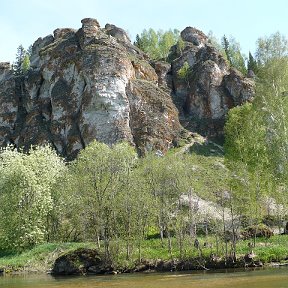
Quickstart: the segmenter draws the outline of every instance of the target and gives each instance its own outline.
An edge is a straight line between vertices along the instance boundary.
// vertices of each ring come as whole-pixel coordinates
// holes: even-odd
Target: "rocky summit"
[[[188,27],[180,33],[185,47],[179,52],[176,46],[171,49],[171,64],[164,62],[152,62],[147,55],[132,44],[126,32],[122,29],[110,24],[101,29],[97,19],[87,18],[82,20],[82,28],[76,30],[68,28],[56,29],[53,34],[39,39],[33,44],[30,70],[23,76],[15,76],[8,63],[0,63],[0,147],[9,144],[27,148],[33,145],[49,143],[62,155],[71,160],[94,139],[109,144],[124,140],[136,146],[141,155],[153,149],[164,152],[176,145],[185,132],[185,128],[210,136],[222,136],[225,118],[229,109],[250,99],[253,95],[253,80],[244,77],[237,71],[229,67],[225,60],[209,42],[205,34],[194,28]],[[178,71],[186,61],[189,65],[192,74],[188,81],[179,78]]]

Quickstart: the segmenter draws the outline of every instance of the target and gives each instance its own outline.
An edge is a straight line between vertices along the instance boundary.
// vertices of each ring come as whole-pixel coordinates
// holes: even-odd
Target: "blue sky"
[[[68,27],[77,29],[81,27],[81,19],[88,17],[97,18],[102,28],[107,23],[114,24],[128,31],[132,39],[145,28],[164,29],[175,28],[182,30],[188,26],[196,27],[206,33],[212,30],[214,35],[220,38],[223,34],[234,36],[241,46],[243,52],[247,54],[250,49],[253,53],[255,49],[255,43],[258,38],[278,31],[288,37],[288,0],[244,0],[240,1],[226,0],[144,0],[140,1],[134,0],[49,0],[2,0],[0,7],[0,34],[1,38],[0,53],[0,62],[14,60],[17,47],[20,43],[26,48],[40,37],[50,34],[57,28]]]

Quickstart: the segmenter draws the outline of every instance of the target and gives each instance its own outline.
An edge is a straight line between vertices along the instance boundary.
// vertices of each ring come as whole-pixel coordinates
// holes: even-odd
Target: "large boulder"
[[[81,275],[90,273],[95,274],[102,274],[110,270],[110,267],[106,265],[102,258],[103,258],[97,251],[93,249],[80,248],[74,251],[73,251],[61,256],[55,260],[52,270],[52,274],[57,275]]]

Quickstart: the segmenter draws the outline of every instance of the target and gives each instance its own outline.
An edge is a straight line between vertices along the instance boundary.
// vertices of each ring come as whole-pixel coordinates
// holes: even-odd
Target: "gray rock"
[[[181,35],[186,44],[180,55],[175,56],[172,65],[162,62],[152,63],[143,52],[131,44],[127,33],[114,25],[108,24],[102,30],[96,19],[86,18],[82,21],[82,27],[78,31],[68,28],[56,29],[52,35],[37,40],[32,46],[31,68],[25,76],[14,76],[8,63],[0,63],[0,147],[11,143],[24,148],[49,142],[61,154],[69,159],[73,159],[81,149],[85,148],[94,139],[109,144],[124,140],[137,147],[140,155],[152,150],[164,153],[178,141],[183,130],[179,120],[179,113],[188,129],[210,136],[222,135],[226,116],[229,109],[252,99],[254,91],[253,80],[243,77],[238,71],[229,68],[225,60],[214,47],[209,44],[204,33],[194,28],[188,27],[182,31]],[[188,82],[179,78],[178,71],[186,62],[190,65],[190,76]],[[173,51],[177,51],[174,46]]]
[[[251,101],[254,94],[254,81],[250,78],[245,78],[241,73],[234,69],[230,69],[228,64],[219,52],[209,43],[207,38],[204,33],[194,28],[188,27],[181,32],[181,36],[185,42],[185,46],[182,53],[172,62],[172,71],[174,94],[174,98],[180,112],[182,111],[185,116],[185,122],[189,121],[187,127],[205,136],[219,137],[223,138],[223,130],[227,113],[230,109],[247,101]],[[188,81],[182,79],[178,76],[178,72],[186,61],[189,65],[189,74]]]
[[[75,29],[67,28],[56,28],[58,29],[54,30],[53,35],[54,33],[54,39],[56,40],[60,38],[63,39],[67,38],[67,39],[74,35],[76,31]]]
[[[13,76],[13,70],[12,72],[10,62],[0,62],[0,81],[4,81],[12,76]]]
[[[123,29],[116,26],[112,24],[106,24],[105,27],[106,33],[114,37],[118,40],[123,42],[130,43],[131,41],[127,33]]]
[[[79,275],[90,273],[96,274],[103,273],[110,269],[105,267],[104,263],[101,258],[101,256],[96,250],[92,249],[80,248],[76,250],[61,256],[55,260],[51,273],[55,275]]]
[[[156,86],[158,77],[154,69],[145,58],[143,53],[138,51],[129,43],[122,41],[128,41],[123,30],[112,25],[107,26],[106,29],[100,29],[99,23],[94,19],[87,18],[82,20],[82,28],[77,31],[68,28],[55,30],[54,35],[39,39],[34,43],[32,51],[32,68],[25,77],[8,76],[7,65],[0,71],[0,75],[7,75],[0,82],[1,105],[0,110],[0,146],[10,143],[26,147],[36,144],[51,143],[59,153],[70,159],[74,158],[80,150],[87,146],[94,139],[109,144],[124,140],[136,146],[141,153],[154,149],[166,152],[182,129],[178,119],[178,112],[172,101],[171,97]],[[145,128],[140,128],[140,113],[145,112]],[[115,36],[107,35],[107,31]]]
[[[181,33],[181,38],[185,41],[193,43],[196,46],[202,46],[208,43],[208,37],[201,31],[193,27],[186,27]]]

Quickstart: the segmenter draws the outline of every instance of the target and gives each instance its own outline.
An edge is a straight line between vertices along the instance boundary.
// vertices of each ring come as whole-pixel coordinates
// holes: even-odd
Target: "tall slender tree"
[[[253,56],[252,55],[250,51],[249,52],[248,60],[247,64],[247,68],[248,72],[251,71],[255,74],[257,74],[259,69],[257,62]]]
[[[17,75],[21,75],[22,73],[22,64],[24,60],[26,53],[26,52],[23,46],[21,45],[19,45],[17,49],[16,58],[16,59],[12,66],[14,71],[14,74]]]

